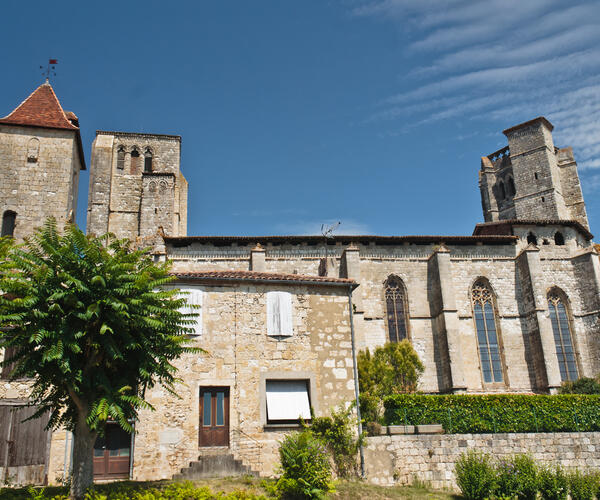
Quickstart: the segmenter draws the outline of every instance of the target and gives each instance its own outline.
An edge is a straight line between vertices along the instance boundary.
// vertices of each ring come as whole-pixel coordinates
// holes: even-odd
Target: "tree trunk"
[[[77,500],[82,500],[87,490],[93,483],[93,447],[98,433],[89,429],[84,415],[80,413],[77,424],[73,433],[74,438],[73,459],[73,470],[71,479],[70,494],[70,498]]]

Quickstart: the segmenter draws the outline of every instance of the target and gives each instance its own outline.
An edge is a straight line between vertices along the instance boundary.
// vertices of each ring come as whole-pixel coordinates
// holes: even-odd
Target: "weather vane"
[[[56,64],[58,64],[58,60],[56,59],[49,59],[49,60],[48,64],[46,68],[43,72],[42,75],[46,77],[46,81],[48,81],[50,76],[56,76],[55,67]],[[44,69],[44,67],[40,65],[40,69]]]

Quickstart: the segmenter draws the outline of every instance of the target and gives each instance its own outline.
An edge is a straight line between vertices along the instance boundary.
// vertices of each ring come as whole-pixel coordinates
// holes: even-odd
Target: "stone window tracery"
[[[483,379],[484,383],[504,383],[503,369],[503,365],[501,357],[495,309],[495,300],[494,295],[488,283],[484,280],[479,280],[474,283],[471,293],[479,354]]]
[[[562,381],[575,380],[579,378],[575,352],[573,345],[570,322],[567,308],[562,293],[555,289],[548,294],[548,301],[549,311],[554,337],[559,368]]]
[[[395,276],[390,276],[385,283],[385,293],[386,311],[388,331],[388,337],[390,342],[398,342],[408,338],[408,317],[407,296],[404,285],[401,279]]]

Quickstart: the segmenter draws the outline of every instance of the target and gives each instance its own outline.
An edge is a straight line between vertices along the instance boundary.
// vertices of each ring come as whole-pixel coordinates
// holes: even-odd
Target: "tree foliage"
[[[587,377],[582,377],[575,381],[568,381],[564,382],[559,389],[559,394],[600,394],[600,383],[596,379]]]
[[[417,354],[409,341],[405,339],[398,343],[391,342],[379,347],[371,354],[369,350],[358,352],[357,363],[360,392],[361,416],[368,421],[377,421],[381,419],[382,402],[383,398],[390,395],[415,392],[418,381],[424,370],[424,367]]]
[[[4,333],[0,339],[0,347],[15,347],[17,352],[2,364],[15,363],[10,378],[30,378],[32,386],[31,401],[39,408],[34,417],[50,412],[49,427],[62,427],[74,431],[76,455],[78,439],[85,435],[87,447],[92,447],[97,434],[102,432],[107,419],[112,419],[129,431],[139,409],[152,407],[144,399],[145,391],[158,383],[175,395],[176,369],[172,362],[185,353],[200,350],[188,345],[187,336],[196,314],[182,314],[179,310],[187,300],[175,289],[161,288],[172,280],[166,264],[156,264],[141,250],[133,250],[127,240],[118,240],[113,235],[87,236],[74,225],[67,225],[63,233],[59,232],[53,219],[49,219],[25,244],[4,249],[5,253],[0,274],[0,328]],[[90,468],[92,449],[89,453]]]

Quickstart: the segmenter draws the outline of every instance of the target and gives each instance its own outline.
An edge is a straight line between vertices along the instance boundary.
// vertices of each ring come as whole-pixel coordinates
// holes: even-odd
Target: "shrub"
[[[531,456],[527,455],[518,454],[506,460],[502,460],[498,463],[497,470],[497,478],[498,484],[497,491],[500,496],[512,498],[515,497],[521,500],[528,500],[535,499],[538,489],[537,467]]]
[[[384,398],[385,414],[385,425],[405,425],[405,419],[408,425],[439,423],[443,425],[445,431],[449,433],[533,432],[553,432],[596,431],[600,430],[600,395],[517,395],[513,394],[491,395],[437,395],[399,394]]]
[[[283,473],[276,486],[278,492],[282,498],[297,499],[319,499],[324,498],[328,491],[333,491],[333,485],[331,479],[331,468],[325,445],[310,432],[306,430],[302,432],[295,432],[286,436],[280,446],[279,451],[282,471]]]
[[[455,468],[456,481],[464,497],[468,500],[482,500],[490,497],[496,488],[496,472],[493,466],[489,455],[471,450],[461,455],[457,461]]]
[[[383,407],[381,398],[370,393],[366,392],[361,392],[359,396],[359,402],[362,422],[375,422],[379,423],[382,419]]]
[[[575,381],[564,381],[559,390],[559,394],[600,394],[600,384],[595,378],[582,377]]]
[[[312,424],[310,427],[310,432],[324,443],[332,454],[336,470],[336,474],[340,477],[347,477],[356,472],[357,467],[356,460],[359,446],[362,438],[356,439],[355,424],[356,420],[352,416],[354,406],[350,406],[346,409],[333,410],[330,417],[317,417],[312,419]]]
[[[568,477],[560,466],[556,466],[556,468],[544,467],[540,468],[538,472],[538,486],[541,497],[542,500],[566,500],[568,491]]]
[[[568,475],[569,489],[571,500],[593,500],[598,489],[597,478],[594,474],[588,473],[583,473],[577,470]]]

